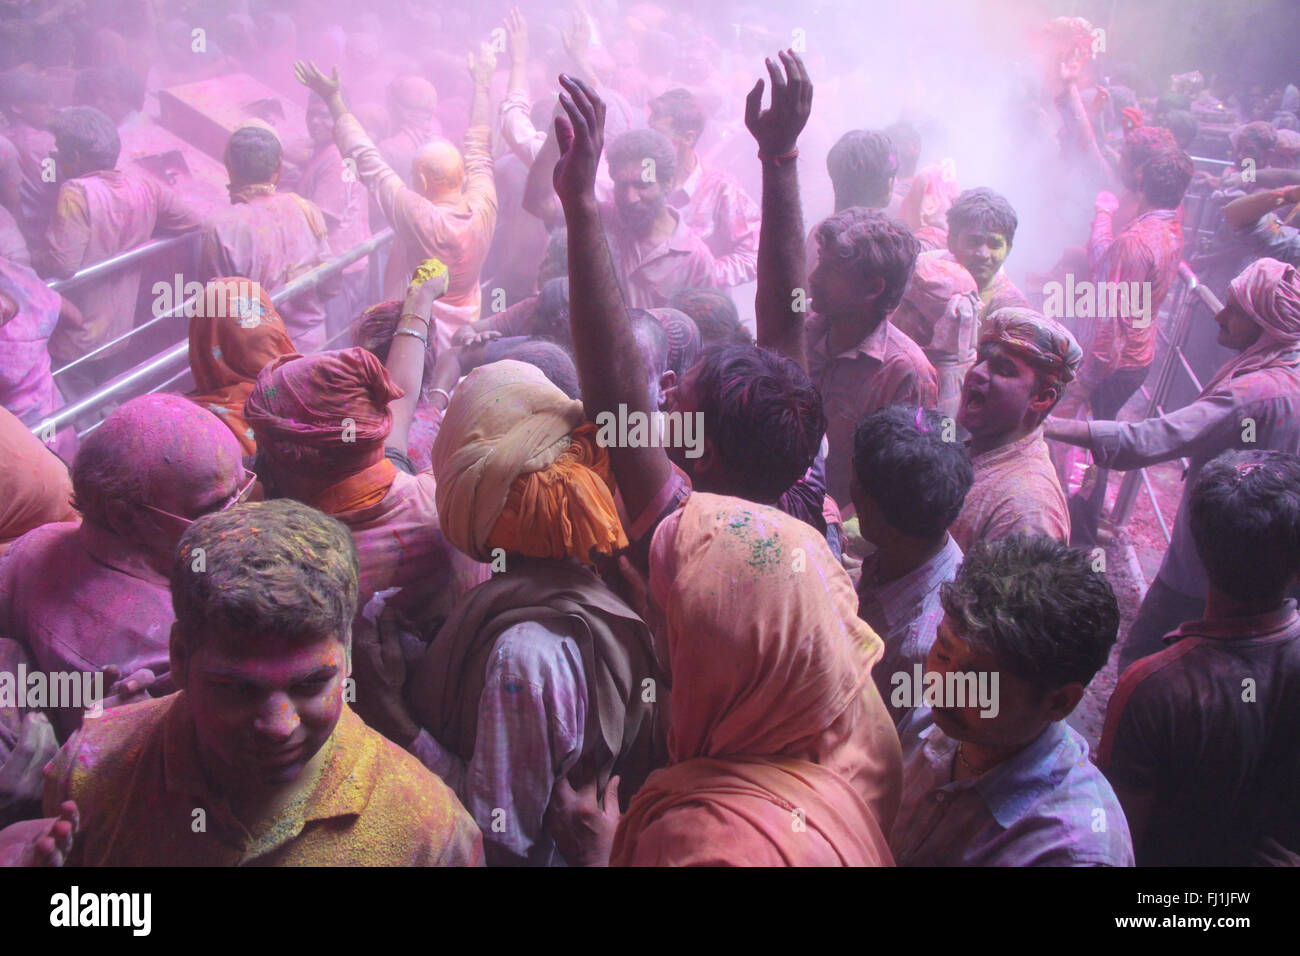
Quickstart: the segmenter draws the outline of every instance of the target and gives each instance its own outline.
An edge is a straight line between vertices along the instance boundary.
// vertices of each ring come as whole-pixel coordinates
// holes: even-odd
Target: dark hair
[[[530,338],[516,344],[500,357],[530,364],[538,368],[544,376],[570,399],[582,399],[578,376],[575,364],[571,356],[560,346],[552,342]]]
[[[665,115],[669,117],[672,129],[676,135],[680,136],[692,131],[702,135],[705,122],[705,117],[694,96],[688,89],[678,87],[667,91],[659,96],[649,100],[648,106],[652,116]]]
[[[1153,207],[1163,209],[1175,209],[1180,205],[1192,178],[1194,170],[1190,157],[1179,148],[1162,150],[1143,165],[1139,174],[1140,188],[1143,196]]]
[[[1180,149],[1185,150],[1189,149],[1199,132],[1199,123],[1190,111],[1182,110],[1174,110],[1166,114],[1164,118],[1164,125],[1171,133]]]
[[[282,150],[278,138],[271,131],[254,126],[248,126],[235,130],[231,135],[228,146],[228,164],[232,185],[240,186],[270,182],[281,164]]]
[[[572,343],[569,306],[569,294],[570,288],[568,276],[547,280],[541,287],[536,305],[529,323],[529,331],[534,336],[555,342],[567,351],[571,351]]]
[[[957,440],[944,440],[945,418],[936,411],[909,405],[895,405],[866,416],[857,426],[854,443],[853,471],[862,490],[876,502],[888,524],[905,535],[926,539],[939,538],[957,517],[973,481],[973,471],[965,446]]]
[[[1106,663],[1118,632],[1119,612],[1115,595],[1103,574],[1093,570],[1091,554],[1046,536],[1017,534],[997,541],[980,540],[967,552],[954,580],[940,586],[940,602],[964,641],[993,655],[999,667],[1045,692],[1073,683],[1087,684]]]
[[[190,648],[198,648],[210,633],[236,637],[263,634],[304,642],[335,635],[348,646],[358,599],[358,557],[349,529],[340,521],[302,503],[287,499],[243,504],[198,518],[182,535],[171,570],[172,603],[181,640]]]
[[[567,279],[568,271],[567,246],[567,227],[559,226],[549,231],[545,247],[542,261],[539,265],[539,279],[542,283],[563,277]]]
[[[908,226],[878,210],[859,207],[851,207],[833,215],[821,224],[816,235],[821,256],[848,262],[866,279],[883,278],[886,284],[877,303],[877,310],[883,315],[893,312],[901,302],[914,269],[920,246]]]
[[[1220,590],[1238,600],[1256,600],[1280,595],[1300,568],[1300,458],[1293,454],[1274,450],[1226,451],[1202,467],[1189,491],[1189,527],[1209,579]]]
[[[1238,128],[1232,138],[1235,153],[1245,157],[1252,157],[1261,168],[1267,165],[1270,156],[1277,143],[1277,131],[1272,125],[1264,121],[1260,120],[1248,123]]]
[[[654,163],[656,181],[666,189],[675,174],[676,154],[671,141],[661,133],[651,129],[632,129],[618,136],[608,147],[608,163],[610,170],[630,164],[640,166],[647,157]]]
[[[382,302],[367,309],[351,324],[351,345],[365,349],[386,364],[404,302],[394,300]],[[426,395],[433,386],[433,374],[437,357],[432,349],[426,349],[424,354],[423,391]]]
[[[899,159],[899,172],[906,177],[914,174],[920,157],[922,143],[919,131],[909,121],[901,120],[886,128],[884,132],[895,146]]]
[[[815,457],[827,424],[820,395],[805,371],[788,358],[754,346],[717,346],[706,351],[695,367],[694,394],[703,418],[704,432],[715,446],[731,480],[729,493],[760,503],[772,503],[804,475]]]
[[[653,370],[658,377],[668,368],[669,354],[669,340],[667,332],[658,319],[648,311],[640,309],[631,309],[628,314],[637,343],[641,349],[648,371]]]
[[[837,208],[860,205],[881,208],[887,206],[891,199],[890,184],[898,169],[899,159],[895,146],[887,135],[879,131],[853,130],[840,137],[827,154],[827,170],[832,182]]]
[[[753,337],[741,323],[735,303],[726,291],[709,288],[694,288],[677,292],[670,299],[669,306],[686,314],[694,321],[699,329],[702,343],[705,347],[716,344],[753,344]]]
[[[985,186],[962,191],[948,211],[948,243],[950,250],[954,248],[960,233],[975,231],[1001,234],[1009,245],[1013,242],[1018,220],[1015,210],[1005,197]]]
[[[120,152],[120,139],[112,120],[100,110],[86,106],[76,106],[61,110],[49,125],[49,129],[62,148],[74,150],[95,170],[109,170],[115,168]]]

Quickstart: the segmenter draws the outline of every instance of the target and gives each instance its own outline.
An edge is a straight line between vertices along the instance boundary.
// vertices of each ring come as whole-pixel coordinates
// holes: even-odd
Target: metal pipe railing
[[[61,293],[92,280],[103,277],[158,254],[195,241],[200,234],[197,229],[177,236],[153,239],[131,249],[79,270],[71,276],[46,283],[51,290]]]
[[[1184,350],[1191,327],[1191,319],[1196,305],[1203,304],[1215,314],[1222,309],[1222,304],[1214,294],[1200,282],[1198,277],[1186,262],[1180,262],[1178,270],[1179,284],[1169,313],[1172,324],[1166,351],[1159,368],[1156,382],[1149,394],[1146,418],[1165,414],[1165,404],[1178,371],[1186,375],[1199,394],[1203,387],[1187,359]],[[1145,468],[1129,470],[1124,476],[1111,516],[1112,525],[1118,530],[1127,523],[1139,491],[1145,489],[1151,501],[1159,526],[1168,542],[1170,534]]]
[[[79,417],[100,407],[107,401],[123,401],[135,396],[136,388],[161,373],[173,371],[173,367],[182,362],[188,362],[188,341],[183,341],[118,376],[91,394],[61,408],[30,429],[43,440],[52,437]],[[390,227],[363,241],[340,256],[306,273],[282,287],[270,296],[272,303],[277,306],[315,288],[361,258],[368,256],[392,241],[395,234]],[[90,427],[80,434],[89,434]],[[344,333],[332,337],[332,342]]]

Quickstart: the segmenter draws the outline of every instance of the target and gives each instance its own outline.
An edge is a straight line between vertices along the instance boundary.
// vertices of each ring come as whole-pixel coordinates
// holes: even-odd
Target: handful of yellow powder
[[[447,268],[443,262],[436,258],[429,258],[422,262],[415,272],[412,279],[412,286],[419,287],[432,278],[441,276],[447,272]]]

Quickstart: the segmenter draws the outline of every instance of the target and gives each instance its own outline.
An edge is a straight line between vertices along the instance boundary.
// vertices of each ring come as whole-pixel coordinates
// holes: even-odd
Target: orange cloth
[[[72,487],[67,466],[52,452],[18,419],[5,409],[0,408],[0,461],[4,462],[0,485],[0,555],[13,541],[35,528],[48,523],[78,521],[79,517],[71,505]]]
[[[228,425],[239,441],[245,455],[256,454],[256,442],[251,428],[244,418],[244,404],[261,369],[273,359],[296,352],[284,324],[264,288],[248,279],[231,277],[211,280],[205,287],[203,297],[189,323],[189,360],[196,388],[187,397],[211,410]]]
[[[69,862],[73,865],[126,866],[435,866],[482,865],[481,832],[451,790],[412,756],[364,724],[346,705],[326,746],[330,751],[306,798],[291,803],[272,820],[257,821],[248,829],[234,817],[225,801],[209,790],[199,763],[194,725],[183,693],[106,711],[101,718],[88,718],[47,767],[44,801],[46,815],[55,815],[62,800],[75,800],[82,816]],[[192,825],[197,808],[203,808],[206,829],[196,833]]]
[[[670,766],[651,775],[620,822],[611,857],[614,865],[732,864],[890,865],[893,861],[884,836],[892,825],[901,793],[901,755],[896,732],[869,674],[884,652],[880,640],[857,615],[857,598],[847,575],[812,527],[773,508],[697,492],[657,529],[651,548],[650,588],[656,605],[665,612],[666,643],[674,692],[668,745]]]
[[[586,421],[582,403],[568,398],[533,365],[505,359],[473,370],[455,390],[433,447],[432,470],[435,476],[437,508],[443,534],[462,552],[483,562],[491,560],[494,547],[534,557],[571,557],[590,564],[592,550],[608,555],[628,544],[617,515],[607,451],[595,445],[595,427]]]
[[[381,502],[388,493],[398,473],[396,468],[389,459],[385,458],[361,471],[326,489],[307,503],[325,513],[331,515],[373,506]]]

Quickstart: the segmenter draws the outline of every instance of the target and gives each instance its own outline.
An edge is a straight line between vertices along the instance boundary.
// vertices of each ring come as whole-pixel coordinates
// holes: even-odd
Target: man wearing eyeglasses
[[[39,526],[14,543],[0,563],[0,671],[15,671],[21,661],[28,675],[42,671],[52,688],[52,674],[108,672],[103,684],[109,695],[138,696],[170,693],[168,637],[174,618],[168,586],[172,555],[184,531],[197,517],[233,506],[252,491],[255,477],[243,468],[240,447],[233,434],[211,412],[175,395],[147,395],[123,404],[82,444],[73,469],[74,502],[82,521]],[[61,741],[81,724],[80,707],[47,708]],[[0,767],[9,756],[0,738]]]

